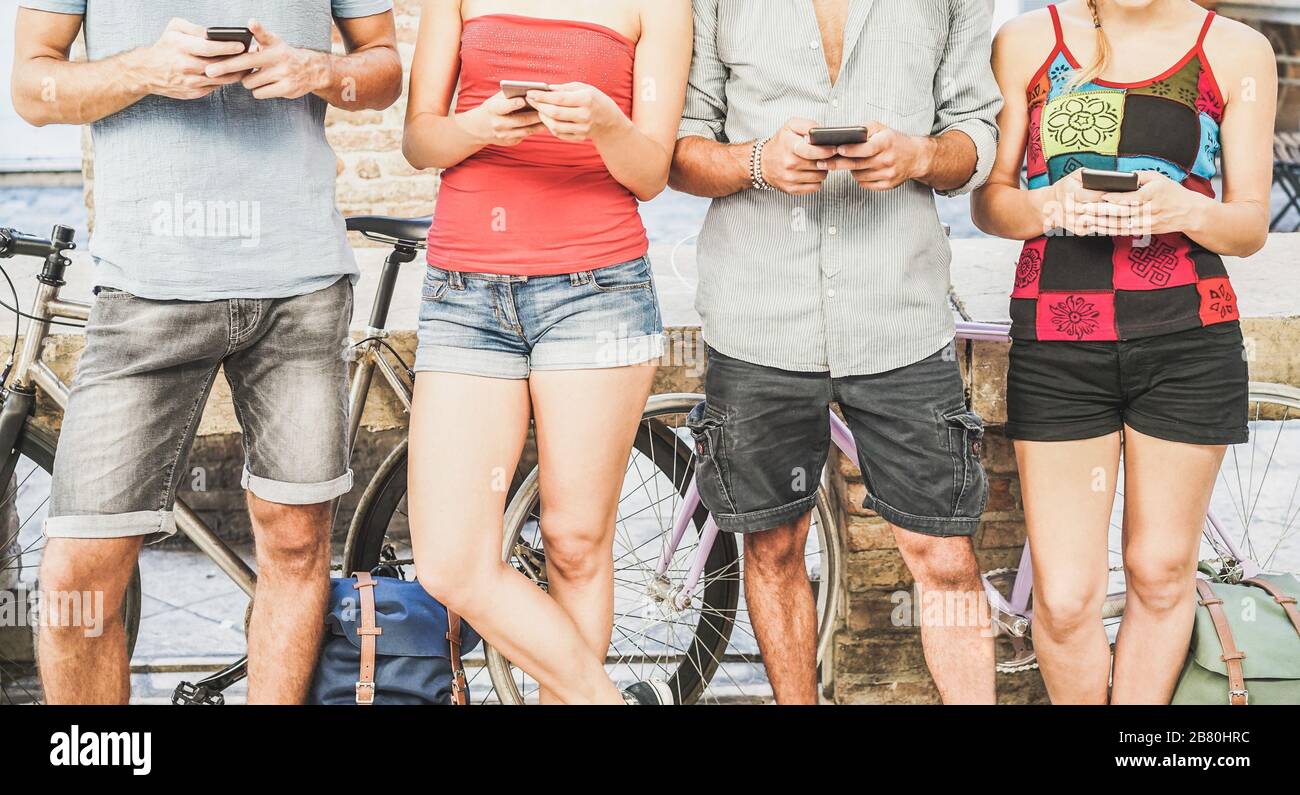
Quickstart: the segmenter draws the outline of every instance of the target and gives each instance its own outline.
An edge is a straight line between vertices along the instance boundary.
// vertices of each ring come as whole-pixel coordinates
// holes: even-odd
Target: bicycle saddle
[[[433,216],[417,218],[401,218],[382,216],[354,216],[345,219],[347,230],[360,233],[368,239],[395,244],[399,243],[416,248],[423,248]]]

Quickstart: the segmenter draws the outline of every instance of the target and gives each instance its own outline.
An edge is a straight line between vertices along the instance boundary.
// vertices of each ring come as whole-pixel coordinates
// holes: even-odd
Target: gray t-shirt
[[[89,246],[97,267],[95,283],[152,299],[205,300],[290,297],[322,289],[344,276],[357,278],[358,272],[335,201],[336,158],[324,135],[325,102],[312,94],[296,100],[258,100],[237,82],[200,99],[187,101],[151,96],[92,125],[94,145],[94,232]],[[271,3],[250,0],[21,0],[21,5],[37,10],[83,15],[88,57],[93,61],[154,43],[174,16],[202,26],[243,26],[253,17],[292,46],[329,51],[332,17],[353,18],[387,12],[392,0],[299,0]]]

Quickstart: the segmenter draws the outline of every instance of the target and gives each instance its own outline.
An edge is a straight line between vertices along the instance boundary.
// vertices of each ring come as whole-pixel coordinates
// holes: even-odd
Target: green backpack
[[[1292,575],[1260,575],[1234,584],[1197,579],[1198,603],[1190,651],[1172,698],[1172,704],[1300,704],[1300,608],[1296,605],[1300,591],[1300,579]]]

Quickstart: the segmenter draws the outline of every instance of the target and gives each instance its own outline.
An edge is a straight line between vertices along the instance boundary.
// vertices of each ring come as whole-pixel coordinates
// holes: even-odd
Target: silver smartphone
[[[525,97],[529,91],[546,91],[550,90],[549,84],[541,82],[506,80],[502,80],[500,83],[501,90],[505,97],[512,99]]]

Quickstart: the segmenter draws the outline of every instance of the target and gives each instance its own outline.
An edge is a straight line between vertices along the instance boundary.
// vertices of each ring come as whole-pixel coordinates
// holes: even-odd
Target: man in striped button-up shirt
[[[750,613],[778,702],[815,701],[815,607],[803,563],[809,519],[828,449],[828,405],[838,402],[856,438],[867,488],[866,506],[887,519],[921,589],[965,593],[984,604],[971,538],[987,499],[987,482],[979,461],[980,419],[968,410],[952,344],[954,329],[948,302],[950,250],[935,210],[934,191],[955,196],[983,184],[994,162],[1001,97],[989,66],[991,25],[988,0],[695,0],[695,55],[672,176],[675,188],[715,199],[699,239],[699,308],[710,353],[706,401],[688,420],[698,441],[701,494],[723,529],[745,534],[746,592]],[[994,660],[985,610],[922,629],[926,658],[945,701],[993,701]],[[813,147],[807,133],[818,126],[864,126],[871,137],[864,143]]]

